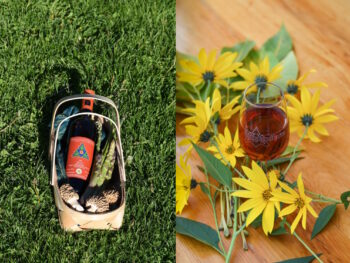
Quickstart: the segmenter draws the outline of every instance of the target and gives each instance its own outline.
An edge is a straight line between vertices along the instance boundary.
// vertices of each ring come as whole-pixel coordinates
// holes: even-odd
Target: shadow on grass
[[[45,74],[50,74],[54,75],[56,73],[65,72],[69,76],[69,80],[67,86],[63,86],[56,91],[53,92],[47,96],[44,101],[39,101],[37,98],[37,104],[41,109],[42,113],[42,117],[38,123],[39,139],[39,148],[41,153],[43,153],[43,162],[48,172],[51,168],[51,164],[49,159],[50,129],[54,107],[57,102],[64,97],[74,94],[79,94],[81,91],[81,75],[77,69],[60,66],[56,66],[49,70],[44,72],[42,75],[38,77],[35,88],[36,94],[39,94],[41,84],[45,79]],[[48,181],[50,181],[50,172],[49,174]],[[58,113],[62,111],[60,110]]]

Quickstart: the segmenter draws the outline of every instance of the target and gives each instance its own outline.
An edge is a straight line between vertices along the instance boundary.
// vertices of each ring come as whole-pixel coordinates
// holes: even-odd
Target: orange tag
[[[92,163],[93,156],[95,143],[90,139],[85,137],[75,136],[70,139],[68,154],[66,166],[66,173],[68,178],[78,178],[83,180],[87,180]]]

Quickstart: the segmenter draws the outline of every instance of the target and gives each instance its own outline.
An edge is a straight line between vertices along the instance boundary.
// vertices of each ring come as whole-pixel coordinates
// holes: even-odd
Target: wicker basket
[[[101,229],[116,230],[120,228],[122,224],[125,208],[125,181],[126,181],[121,141],[120,136],[120,127],[119,114],[116,106],[113,101],[105,97],[96,95],[85,94],[83,95],[76,95],[65,97],[56,103],[53,113],[51,126],[49,152],[49,157],[51,164],[51,184],[53,187],[55,202],[57,207],[60,224],[63,229],[67,231],[80,231],[94,229]],[[113,210],[104,213],[96,214],[83,212],[79,212],[69,207],[63,200],[60,195],[55,161],[56,155],[57,140],[58,132],[63,122],[80,115],[91,115],[106,119],[115,126],[117,135],[116,152],[117,150],[117,160],[114,169],[119,169],[113,174],[117,174],[117,178],[114,178],[113,182],[119,191],[119,206]],[[115,121],[108,117],[97,113],[90,112],[86,112],[74,114],[61,121],[61,122],[55,130],[54,123],[56,115],[60,108],[64,103],[91,98],[100,103],[104,103],[111,107],[115,114]]]

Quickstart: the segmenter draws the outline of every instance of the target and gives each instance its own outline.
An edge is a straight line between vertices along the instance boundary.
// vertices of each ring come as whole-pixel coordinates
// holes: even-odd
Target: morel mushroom
[[[80,204],[78,201],[79,199],[79,195],[75,192],[73,188],[70,184],[66,183],[66,184],[61,185],[60,189],[60,193],[63,200],[68,204],[72,206],[75,210],[80,211],[84,211],[84,209]]]
[[[117,191],[113,189],[108,189],[110,190],[105,190],[102,192],[105,198],[109,204],[112,204],[117,202],[119,197],[119,192],[117,192]]]
[[[88,212],[97,213],[105,212],[109,210],[109,204],[106,199],[105,196],[101,195],[92,195],[86,202],[86,207],[88,207]]]

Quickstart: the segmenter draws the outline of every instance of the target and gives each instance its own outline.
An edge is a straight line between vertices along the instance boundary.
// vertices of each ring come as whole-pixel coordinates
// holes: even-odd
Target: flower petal
[[[244,190],[236,190],[233,194],[232,192],[232,196],[235,196],[245,198],[257,198],[262,197],[261,193],[256,192],[252,191]]]
[[[297,226],[301,218],[302,214],[302,210],[299,210],[298,214],[294,220],[291,226],[291,233],[293,234],[295,230],[295,229]]]
[[[295,97],[288,94],[287,93],[286,97],[288,100],[298,112],[300,117],[304,113],[302,105],[299,100],[295,98]]]
[[[213,71],[214,65],[216,59],[216,55],[217,51],[215,49],[211,51],[210,51],[207,62],[206,69],[206,70],[211,71]]]
[[[253,199],[249,199],[242,204],[240,206],[237,211],[238,212],[242,212],[247,211],[253,208],[263,205],[265,201],[261,198],[251,198]]]
[[[249,190],[260,192],[262,193],[264,190],[261,186],[248,180],[241,178],[233,178],[233,181],[237,184],[246,189]]]
[[[256,182],[260,185],[265,189],[268,189],[269,187],[268,181],[265,173],[261,167],[254,161],[252,161],[252,169],[253,171],[256,175]]]
[[[237,69],[236,72],[242,77],[246,80],[253,82],[254,82],[254,75],[252,75],[252,73],[246,69],[240,68],[241,69]]]
[[[270,171],[268,174],[270,183],[270,187],[273,191],[276,188],[277,184],[277,176],[275,172],[276,171]]]
[[[201,48],[199,52],[199,53],[198,57],[202,72],[203,71],[207,70],[206,69],[207,61],[207,56],[206,52],[204,48]]]
[[[301,198],[304,199],[305,199],[304,186],[302,179],[302,173],[300,172],[297,179],[298,190]]]
[[[295,197],[292,195],[287,193],[274,191],[273,193],[272,191],[273,197],[270,198],[270,201],[275,201],[282,202],[288,204],[293,204],[295,201]]]
[[[313,128],[315,127],[311,126],[308,130],[308,136],[312,142],[318,143],[322,141],[315,135],[314,130]]]
[[[305,231],[306,228],[306,223],[307,215],[307,211],[306,207],[303,207],[302,212],[303,210],[302,226]]]
[[[307,204],[306,206],[308,211],[316,218],[318,217],[318,216],[314,209],[313,209],[311,205]]]
[[[278,181],[278,183],[281,187],[283,189],[289,193],[293,196],[297,198],[300,196],[296,193],[296,191],[294,190],[286,184],[280,181]]]
[[[326,123],[338,120],[339,118],[337,116],[333,115],[323,115],[325,116],[321,116],[315,119],[315,123]]]
[[[258,206],[254,208],[250,211],[248,217],[247,215],[246,226],[248,227],[262,212],[265,208],[266,206],[266,202],[261,203],[259,206]]]
[[[225,143],[227,147],[232,146],[232,140],[231,136],[230,131],[227,126],[226,126],[224,130]]]
[[[294,203],[292,204],[291,204],[280,211],[282,212],[279,213],[279,217],[282,217],[290,214],[294,212],[297,208],[297,207]]]
[[[310,92],[306,89],[302,89],[304,90],[301,90],[301,102],[303,107],[304,113],[311,113],[311,96]]]
[[[264,210],[262,220],[262,225],[264,233],[267,235],[272,232],[274,224],[275,213],[274,204],[273,202],[268,202],[265,209]]]

